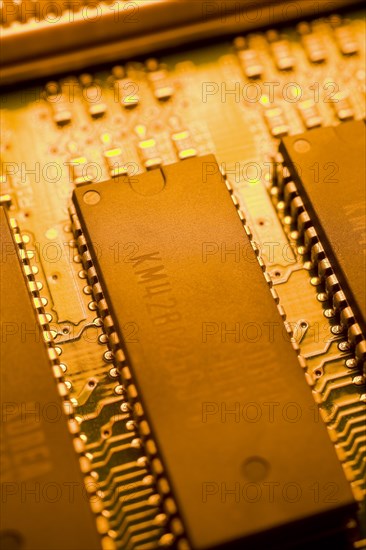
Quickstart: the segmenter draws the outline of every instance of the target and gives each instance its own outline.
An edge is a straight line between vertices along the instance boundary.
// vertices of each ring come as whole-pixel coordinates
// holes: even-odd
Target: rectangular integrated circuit
[[[349,339],[356,346],[356,355],[361,363],[366,359],[366,344],[364,339],[366,332],[366,193],[365,155],[366,147],[364,121],[350,121],[334,127],[316,129],[299,135],[283,138],[280,149],[293,182],[288,183],[284,192],[286,202],[297,222],[300,233],[304,238],[305,247],[318,269],[318,273],[324,282],[326,289],[333,298],[333,305],[339,312],[342,323],[348,330]]]
[[[222,547],[283,548],[302,541],[312,542],[319,537],[343,533],[345,520],[354,512],[354,499],[325,427],[316,415],[314,402],[263,271],[213,155],[184,161],[135,176],[124,182],[109,181],[81,186],[74,191],[72,215],[75,235],[117,360],[119,340],[127,360],[129,371],[121,359],[121,371],[131,403],[141,402],[144,416],[136,415],[155,477],[166,476],[190,545],[197,550]],[[150,438],[154,441],[163,468],[160,472],[153,445],[149,444]],[[158,482],[157,486],[165,498],[165,485]],[[179,535],[179,530],[173,520],[170,528]]]
[[[3,207],[0,210],[1,234],[1,399],[2,408],[1,427],[1,509],[0,547],[5,549],[24,550],[70,550],[99,549],[101,544],[90,508],[78,460],[67,425],[61,398],[58,392],[41,327],[36,317],[12,230]]]

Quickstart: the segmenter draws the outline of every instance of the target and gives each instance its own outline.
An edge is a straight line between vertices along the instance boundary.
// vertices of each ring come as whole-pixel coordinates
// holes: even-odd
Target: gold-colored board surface
[[[235,191],[274,284],[303,355],[307,358],[315,401],[320,404],[320,417],[329,423],[330,436],[337,435],[337,448],[358,499],[366,490],[364,478],[365,434],[361,428],[365,418],[365,389],[358,372],[345,366],[346,352],[339,350],[340,338],[333,334],[309,275],[269,196],[270,162],[277,150],[279,140],[270,135],[264,113],[271,106],[281,107],[290,135],[306,130],[292,93],[314,99],[325,126],[339,123],[333,100],[334,94],[347,93],[357,120],[365,116],[364,24],[361,15],[355,15],[349,24],[360,48],[358,55],[346,57],[340,53],[329,21],[319,20],[314,27],[322,37],[327,54],[327,62],[316,65],[309,62],[298,36],[292,29],[287,32],[295,60],[294,71],[288,72],[276,70],[264,33],[251,35],[250,46],[259,52],[264,68],[264,77],[254,82],[246,79],[232,44],[227,42],[166,56],[167,78],[173,90],[172,98],[163,102],[155,97],[143,63],[127,63],[126,90],[130,97],[139,96],[137,107],[126,109],[119,101],[108,70],[97,72],[94,76],[102,91],[104,117],[92,118],[90,108],[97,104],[91,91],[89,103],[75,76],[63,80],[63,92],[67,97],[66,109],[71,112],[71,123],[59,128],[54,119],[54,105],[45,99],[44,87],[30,87],[3,94],[1,161],[7,172],[6,188],[12,196],[11,215],[16,218],[30,250],[36,251],[33,263],[39,270],[37,279],[43,283],[42,295],[48,299],[46,310],[52,317],[51,325],[71,396],[77,409],[88,451],[99,476],[105,503],[118,546],[129,548],[155,541],[164,532],[154,519],[155,509],[144,504],[154,494],[143,465],[135,467],[139,454],[137,436],[111,363],[71,231],[67,208],[74,185],[71,161],[85,157],[88,167],[82,175],[102,181],[110,178],[104,151],[120,148],[130,176],[144,170],[151,139],[155,140],[154,153],[165,165],[181,159],[173,134],[189,131],[187,150],[199,154],[214,153]],[[144,525],[143,534],[123,510],[130,505]],[[217,243],[224,260],[229,243]],[[116,247],[116,254],[128,252],[129,243],[122,243],[123,249]]]

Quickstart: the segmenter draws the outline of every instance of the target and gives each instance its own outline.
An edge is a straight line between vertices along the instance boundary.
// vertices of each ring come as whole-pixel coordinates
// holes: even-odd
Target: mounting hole
[[[310,151],[311,147],[311,145],[307,140],[303,139],[299,139],[294,142],[294,148],[296,152],[301,153],[306,153]]]
[[[0,547],[5,550],[22,550],[24,547],[24,539],[18,531],[6,530],[2,530],[0,533]]]
[[[95,205],[99,202],[101,198],[100,193],[94,190],[90,190],[83,194],[83,200],[86,204],[91,205]]]
[[[270,470],[270,466],[267,460],[262,457],[258,456],[251,456],[244,461],[242,468],[244,476],[252,482],[258,482],[266,478]]]

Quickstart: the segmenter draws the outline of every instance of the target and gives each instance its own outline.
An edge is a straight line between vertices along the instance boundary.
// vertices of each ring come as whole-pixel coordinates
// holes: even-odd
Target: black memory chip
[[[283,138],[280,150],[315,229],[350,305],[354,311],[358,322],[366,335],[366,179],[365,175],[366,159],[365,125],[364,121],[351,121],[334,127],[320,128],[299,135]]]
[[[190,543],[196,550],[248,544],[250,548],[284,548],[288,540],[312,540],[320,534],[341,531],[355,501],[325,427],[316,414],[313,398],[288,337],[276,304],[213,155],[185,161],[142,174],[123,182],[109,181],[83,186],[74,190],[73,201],[82,232],[78,240],[88,246],[98,274],[107,305],[113,319]]]
[[[0,547],[6,550],[96,550],[102,548],[88,500],[78,460],[67,425],[61,398],[58,393],[51,363],[22,269],[12,231],[3,206],[0,210],[1,234],[1,393],[1,502]]]

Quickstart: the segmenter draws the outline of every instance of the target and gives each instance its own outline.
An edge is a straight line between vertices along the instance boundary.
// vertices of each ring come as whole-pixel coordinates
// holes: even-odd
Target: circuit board
[[[365,116],[365,27],[362,13],[356,12],[339,17],[334,15],[290,28],[254,33],[158,57],[98,68],[87,74],[66,75],[56,81],[5,91],[2,98],[1,197],[10,218],[15,218],[32,267],[59,362],[64,385],[80,432],[87,481],[96,488],[92,505],[104,548],[149,550],[181,538],[182,525],[169,522],[170,509],[158,493],[143,441],[108,338],[80,246],[72,196],[109,180],[118,187],[147,173],[207,155],[215,155],[218,167],[233,191],[257,252],[263,263],[281,314],[286,318],[286,333],[302,358],[298,368],[313,399],[311,412],[318,423],[324,423],[357,503],[361,504],[366,494],[365,471],[365,376],[329,297],[299,241],[288,200],[279,194],[277,181],[288,168],[279,142],[292,136],[362,120]],[[223,265],[244,255],[240,243],[203,241],[202,255]],[[332,156],[323,162],[321,155],[311,168],[316,183],[337,185],[340,159]],[[127,235],[107,245],[117,265],[136,255],[136,239]],[[121,329],[127,342],[139,342],[139,325],[135,318],[126,316]],[[247,324],[240,328],[254,340],[263,337],[264,326],[254,325],[249,314]],[[321,485],[313,488],[320,500],[332,498],[332,487]],[[257,403],[256,414],[266,415],[267,409]],[[298,413],[296,406],[280,414]],[[94,190],[85,201],[94,204]],[[250,413],[242,402],[242,414]],[[93,250],[98,258],[98,241]]]

